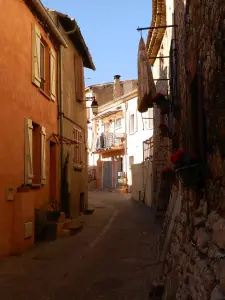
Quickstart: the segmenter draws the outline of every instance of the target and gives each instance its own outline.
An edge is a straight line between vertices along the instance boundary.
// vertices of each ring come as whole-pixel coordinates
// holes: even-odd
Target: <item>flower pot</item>
[[[174,171],[172,170],[168,170],[170,171],[162,172],[161,177],[164,181],[167,181],[171,183],[171,184],[175,181],[176,177],[176,175]]]
[[[48,221],[50,222],[47,222],[46,226],[45,235],[45,239],[48,241],[53,241],[57,239],[57,223],[53,221]]]
[[[58,222],[58,221],[60,217],[60,212],[58,211],[48,211],[47,214],[47,220],[53,222]]]
[[[198,186],[201,182],[203,178],[202,173],[202,168],[200,164],[196,164],[194,165],[184,166],[177,169],[176,172],[178,177],[180,181],[185,187],[189,187]]]
[[[159,105],[157,106],[159,107],[161,112],[160,111],[161,115],[169,114],[169,101],[165,99],[165,102],[163,102]]]
[[[158,95],[157,95],[154,101],[159,109],[161,110],[161,114],[164,115],[169,113],[169,102],[167,98],[165,98],[165,96],[161,94],[160,94]]]

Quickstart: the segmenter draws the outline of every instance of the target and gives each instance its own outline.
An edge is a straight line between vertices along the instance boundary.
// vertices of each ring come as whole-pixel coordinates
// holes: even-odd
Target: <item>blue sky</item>
[[[115,74],[121,75],[122,80],[137,78],[137,53],[140,34],[136,29],[138,27],[146,27],[150,26],[151,18],[151,0],[144,0],[140,1],[134,0],[82,0],[78,1],[74,0],[41,0],[46,7],[57,10],[70,16],[76,19],[92,56],[96,67],[96,71],[85,69],[85,81],[87,85],[102,83],[112,81]],[[147,37],[147,31],[143,31],[143,37]]]

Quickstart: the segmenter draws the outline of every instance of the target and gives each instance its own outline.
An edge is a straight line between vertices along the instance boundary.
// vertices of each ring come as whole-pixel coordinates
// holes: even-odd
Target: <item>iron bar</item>
[[[149,57],[149,59],[157,59],[166,58],[170,58],[172,56],[156,56],[154,57]]]
[[[176,27],[178,26],[176,25],[164,25],[160,26],[146,27],[141,28],[139,27],[138,26],[137,31],[147,30],[156,29],[170,28],[173,27],[171,28]]]
[[[171,79],[166,78],[163,79],[159,78],[157,79],[153,79],[154,81],[157,80],[161,81],[166,80],[164,81],[169,80]]]
[[[85,97],[85,99],[77,99],[77,102],[90,101],[94,101],[95,100],[95,96],[91,97]]]

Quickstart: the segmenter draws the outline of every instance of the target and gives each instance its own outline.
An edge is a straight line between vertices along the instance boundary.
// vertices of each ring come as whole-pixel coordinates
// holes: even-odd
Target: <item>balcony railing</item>
[[[125,137],[126,135],[122,133],[110,133],[106,134],[101,134],[101,136],[97,138],[96,146],[96,150],[98,150],[110,148],[114,147],[123,146],[125,142]]]

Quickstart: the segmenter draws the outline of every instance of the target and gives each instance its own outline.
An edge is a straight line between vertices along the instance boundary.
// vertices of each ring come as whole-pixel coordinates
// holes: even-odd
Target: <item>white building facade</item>
[[[115,189],[121,189],[122,186],[126,186],[126,192],[131,192],[134,199],[138,200],[139,191],[139,187],[136,180],[132,180],[133,176],[132,173],[136,166],[140,166],[138,177],[141,182],[142,188],[144,184],[143,173],[143,142],[148,139],[153,135],[153,109],[149,109],[147,112],[142,114],[137,111],[137,90],[135,87],[132,91],[114,99],[99,107],[98,115],[94,117],[89,125],[89,134],[88,138],[89,142],[89,165],[96,168],[97,171],[96,188],[106,188],[104,183],[106,174],[106,172],[108,177],[108,171],[105,170],[104,165],[112,163],[112,166],[110,170],[110,179],[106,182],[112,182],[108,188]],[[86,92],[86,97],[92,97],[93,93],[87,87]],[[120,181],[123,176],[123,182]],[[109,136],[111,145],[109,144]]]

